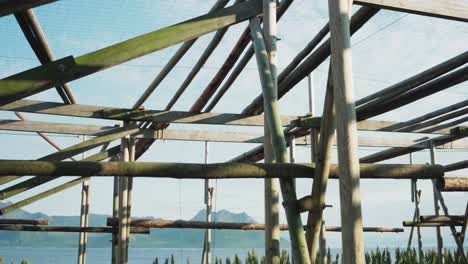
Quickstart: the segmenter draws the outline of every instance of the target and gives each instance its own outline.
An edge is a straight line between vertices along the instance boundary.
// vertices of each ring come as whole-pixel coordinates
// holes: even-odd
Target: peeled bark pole
[[[437,182],[437,187],[440,191],[447,192],[468,192],[468,177],[445,177],[438,181]]]
[[[264,179],[265,197],[265,260],[266,264],[280,264],[280,239],[279,216],[279,184],[278,179]],[[277,67],[277,53],[276,42],[277,35],[276,0],[263,0],[263,32],[265,43],[266,53],[271,72],[271,76],[273,87],[273,92],[276,92],[278,88]],[[271,120],[265,115],[264,136],[265,140],[264,157],[264,163],[275,163],[272,142],[272,136],[268,125]]]
[[[0,177],[13,174],[18,175],[36,175],[40,177],[79,176],[83,175],[98,176],[112,176],[116,175],[134,177],[174,178],[183,179],[224,179],[247,178],[281,178],[285,179],[302,178],[314,178],[315,164],[294,164],[278,163],[274,164],[250,163],[219,163],[205,164],[183,163],[137,162],[117,162],[65,161],[61,162],[45,161],[0,160]],[[378,164],[360,164],[361,178],[368,179],[441,179],[443,175],[443,166],[435,165]],[[332,164],[330,168],[330,178],[338,179],[339,172],[337,164]]]
[[[281,123],[277,102],[277,94],[275,80],[272,76],[273,71],[270,66],[260,24],[257,18],[250,19],[250,28],[255,51],[260,78],[262,85],[263,97],[265,102],[265,111],[268,121],[268,126],[270,130],[273,150],[275,160],[279,163],[288,163],[288,156],[285,139]],[[297,264],[310,264],[309,255],[301,219],[296,207],[297,199],[293,177],[288,179],[280,179],[280,184],[285,207],[287,221],[290,227],[289,232],[291,241],[292,255],[293,262]]]
[[[0,225],[48,225],[48,220],[38,220],[20,219],[0,219]]]
[[[351,42],[350,39],[350,17],[352,0],[329,0],[330,33],[331,37],[331,60],[333,64],[332,71],[336,114],[338,153],[338,163],[340,167],[340,196],[341,220],[343,229],[342,238],[343,258],[346,264],[364,264],[364,248],[362,219],[360,189],[360,177],[357,135],[356,112],[354,101],[354,93],[352,71]]]
[[[130,226],[134,228],[138,227],[143,228],[172,228],[195,229],[218,229],[241,230],[264,230],[265,226],[264,224],[252,223],[241,223],[219,222],[207,222],[195,221],[173,220],[158,220],[136,219],[130,219]],[[364,230],[366,232],[397,233],[404,232],[403,228],[370,227],[369,227],[365,227]],[[326,227],[326,231],[333,232],[341,232],[341,227],[333,226]],[[118,224],[118,219],[107,218],[107,226],[113,226]],[[288,230],[288,225],[280,224],[279,227],[282,231]],[[305,230],[308,227],[304,227]]]
[[[330,172],[330,164],[332,152],[334,133],[335,135],[335,119],[333,85],[331,71],[331,66],[330,66],[328,78],[324,109],[321,121],[321,126],[317,156],[316,158],[317,166],[314,172],[314,179],[312,189],[312,199],[317,205],[314,209],[309,211],[307,225],[311,228],[307,231],[306,236],[308,243],[311,263],[316,263],[317,249],[319,242],[319,238],[322,222],[323,209],[325,204],[325,197],[328,180]]]
[[[19,225],[0,225],[0,230],[9,231],[22,231],[45,232],[52,232],[75,233],[84,232],[89,233],[117,233],[119,228],[107,227],[89,227],[67,226],[41,226]],[[134,227],[129,231],[134,234],[149,234],[150,232],[148,228],[142,227]]]

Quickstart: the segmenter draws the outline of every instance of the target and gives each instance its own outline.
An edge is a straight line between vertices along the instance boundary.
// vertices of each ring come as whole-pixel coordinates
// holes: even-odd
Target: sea
[[[28,260],[30,264],[55,264],[76,263],[77,259],[77,248],[0,248],[0,255],[6,263],[20,263],[22,259]],[[176,263],[187,263],[188,258],[192,264],[201,262],[202,248],[196,248],[129,248],[129,263],[134,264],[152,264],[155,257],[158,257],[160,264],[164,263],[165,258],[169,258],[173,255]],[[106,264],[110,263],[111,252],[110,248],[87,248],[87,264]],[[236,253],[243,261],[249,249],[221,248],[215,248],[212,252],[213,255],[223,258],[223,263],[225,263],[224,259],[229,256],[231,260]],[[255,249],[258,255],[263,255],[263,248]]]

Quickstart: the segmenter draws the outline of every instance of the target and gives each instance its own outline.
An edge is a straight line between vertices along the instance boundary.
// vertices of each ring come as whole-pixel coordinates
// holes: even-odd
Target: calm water
[[[12,258],[15,264],[20,263],[21,259],[25,259],[29,260],[31,264],[53,264],[76,263],[77,253],[77,248],[72,248],[0,248],[0,256],[4,257],[5,263],[9,263]],[[164,259],[170,257],[172,253],[177,263],[186,263],[187,257],[190,258],[191,263],[200,263],[202,248],[184,249],[171,249],[129,248],[129,263],[134,264],[151,264],[156,255],[159,259],[159,263],[163,263]],[[110,248],[89,248],[87,252],[87,263],[92,264],[99,264],[110,263],[110,256],[111,252]],[[224,258],[228,256],[232,258],[237,253],[241,259],[245,259],[248,249],[220,249],[216,248],[214,251],[216,255]],[[258,252],[263,252],[263,249],[254,249]]]
[[[15,264],[20,263],[21,259],[25,259],[29,260],[31,264],[55,264],[76,263],[77,255],[77,248],[72,248],[0,248],[0,256],[4,257],[5,263],[9,263],[12,258]],[[191,263],[200,263],[202,248],[186,248],[182,249],[176,248],[155,249],[151,248],[129,248],[129,263],[134,264],[151,264],[156,255],[159,259],[159,263],[164,263],[164,259],[170,257],[173,253],[176,262],[185,264],[188,257]],[[110,256],[111,252],[110,248],[89,248],[87,252],[87,264],[99,264],[110,263]],[[229,256],[232,261],[234,254],[238,254],[241,259],[244,260],[249,249],[242,248],[238,249],[232,248],[215,248],[214,254],[224,259]],[[256,248],[257,255],[263,255],[264,248]],[[330,249],[333,256],[342,250],[339,249]],[[391,253],[393,258],[394,252],[392,248]]]

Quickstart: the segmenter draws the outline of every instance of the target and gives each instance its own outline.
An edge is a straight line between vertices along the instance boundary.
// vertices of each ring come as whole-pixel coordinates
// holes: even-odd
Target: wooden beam
[[[408,227],[414,226],[423,227],[436,227],[453,226],[462,226],[462,223],[446,222],[419,222],[407,221],[403,221],[403,226]]]
[[[396,11],[416,14],[441,18],[465,22],[468,22],[468,2],[461,0],[403,0],[405,1],[397,0],[357,0],[353,2],[355,4],[383,9],[387,9]]]
[[[409,120],[404,122],[387,127],[382,131],[397,131],[401,129],[406,129],[406,130],[412,126],[424,121],[431,119],[444,114],[457,110],[464,107],[468,106],[468,99],[457,103],[437,110]]]
[[[452,171],[459,170],[463,169],[468,168],[468,160],[463,160],[465,161],[462,161],[450,164],[444,166],[444,171],[447,172]]]
[[[376,106],[400,94],[404,93],[421,85],[437,78],[463,65],[468,62],[468,51],[466,51],[426,70],[388,87],[366,96],[356,101],[356,106],[362,106],[367,105],[366,107],[372,106]],[[409,121],[413,124],[424,120],[415,120],[413,121]]]
[[[324,42],[287,76],[283,81],[278,84],[278,99],[283,96],[293,88],[302,80],[305,78],[320,65],[330,56],[331,43],[329,39]],[[352,17],[350,30],[353,35],[356,32],[379,11],[378,9],[366,7],[362,7]],[[263,102],[262,95],[258,95],[242,112],[244,114],[258,114],[263,112]]]
[[[285,138],[282,127],[279,112],[277,93],[277,88],[276,69],[270,65],[270,61],[268,57],[268,51],[265,44],[264,36],[257,18],[252,18],[249,24],[253,43],[256,56],[257,66],[259,72],[265,105],[264,106],[267,119],[267,123],[271,138],[272,151],[275,162],[281,164],[289,162]],[[294,179],[279,179],[286,217],[289,227],[292,254],[292,262],[299,264],[309,264],[310,260],[301,218],[297,208],[297,199]]]
[[[0,192],[0,199],[6,199],[17,194],[46,183],[51,181],[55,179],[55,177],[34,177],[21,182],[3,189]],[[110,154],[116,155],[114,147],[112,149],[105,151],[100,152],[84,159],[84,160],[89,161],[99,161],[108,158]],[[6,181],[2,181],[2,178],[0,178],[0,182],[5,183],[22,176],[16,175],[8,175]],[[82,176],[81,174],[77,176]],[[82,174],[85,175],[87,174]]]
[[[227,163],[197,164],[193,163],[170,163],[148,162],[120,162],[66,161],[60,162],[50,161],[0,160],[0,176],[11,175],[38,175],[39,177],[76,176],[86,175],[93,176],[112,176],[116,175],[134,177],[150,177],[192,179],[223,179],[246,178],[313,178],[315,164],[285,164],[277,163],[273,164]],[[443,166],[437,165],[415,165],[393,164],[360,164],[361,178],[366,179],[439,179],[443,176]],[[338,166],[334,163],[330,168],[330,178],[338,179]]]
[[[0,1],[0,17],[12,14],[39,6],[51,3],[56,1],[58,0],[4,0]]]
[[[226,125],[253,126],[264,126],[263,115],[250,116],[238,114],[216,113],[198,113],[179,111],[145,110],[135,110],[124,108],[104,107],[100,106],[82,105],[77,104],[69,105],[59,103],[28,100],[20,100],[6,105],[0,106],[0,110],[56,115],[112,120],[133,121],[145,121],[157,123],[172,123],[195,124]],[[288,125],[293,120],[299,118],[296,116],[283,116],[281,121]]]
[[[21,219],[0,219],[0,225],[48,225],[48,220],[39,220]]]
[[[440,191],[445,192],[468,192],[468,177],[444,177],[443,179],[438,181],[437,183],[437,187]]]
[[[265,226],[264,224],[252,223],[241,223],[219,222],[209,222],[176,220],[158,220],[136,219],[131,219],[130,225],[133,227],[156,228],[171,228],[194,229],[215,229],[238,230],[264,230]],[[403,228],[395,228],[373,227],[364,227],[365,232],[379,232],[384,233],[388,232],[397,233],[404,232]],[[325,230],[332,232],[341,232],[341,227],[331,226],[327,226]],[[107,218],[107,226],[112,226],[117,223],[117,219]],[[287,225],[282,224],[278,226],[281,228],[279,229],[284,231],[289,229]],[[304,227],[305,229],[308,227]]]
[[[367,119],[401,107],[451,87],[464,82],[468,79],[468,66],[464,66],[438,78],[423,84],[404,93],[399,94],[389,99],[378,104],[374,104],[370,103],[357,108],[356,110],[357,116],[359,121]]]
[[[350,21],[352,4],[352,0],[330,0],[328,5],[329,9],[331,44],[331,61],[332,65],[331,69],[333,84],[336,118],[336,128],[338,147],[338,160],[340,171],[339,190],[340,188],[340,199],[341,221],[343,229],[342,236],[342,258],[348,263],[365,264],[364,255],[363,226],[362,221],[360,189],[360,171],[358,153],[358,143],[353,81]]]
[[[105,69],[128,61],[179,43],[196,38],[200,36],[228,26],[236,24],[261,14],[262,7],[258,1],[246,1],[220,10],[214,11],[202,16],[136,37],[128,40],[81,56],[76,58],[70,57],[28,70],[0,80],[0,104],[5,104],[48,89],[53,87],[58,83],[64,83],[81,78]]]
[[[219,87],[233,67],[247,46],[250,41],[250,30],[248,26],[240,36],[238,40],[225,61],[214,77],[203,91],[200,96],[192,106],[190,110],[192,111],[199,112],[203,109],[210,99],[218,89]],[[289,7],[292,4],[293,0],[282,0],[279,5],[277,11],[277,19],[281,18]],[[254,54],[253,46],[250,46],[246,52],[242,61],[246,64]],[[238,67],[237,70],[239,74],[243,67]],[[235,78],[230,78],[230,81],[234,81]],[[225,86],[224,89],[227,90],[229,86]]]
[[[51,232],[74,233],[85,232],[90,233],[113,233],[117,232],[118,228],[108,227],[86,227],[64,226],[40,226],[18,225],[0,225],[0,230],[7,231],[22,231],[45,232]],[[149,234],[150,232],[148,228],[140,227],[131,228],[130,232],[136,234]]]
[[[318,146],[317,157],[314,158],[317,163],[317,169],[314,173],[314,178],[311,195],[313,200],[317,205],[317,206],[308,212],[308,216],[307,225],[310,227],[306,234],[306,238],[308,242],[311,263],[316,264],[317,250],[319,248],[320,234],[322,229],[323,217],[323,211],[325,203],[325,199],[332,153],[333,140],[335,135],[335,113],[334,96],[332,74],[332,67],[330,64],[323,111],[321,125],[319,140]]]
[[[49,46],[44,33],[37,18],[34,13],[32,9],[28,9],[15,14],[15,17],[32,49],[36,55],[41,64],[46,64],[56,60]],[[68,84],[60,84],[55,87],[58,93],[64,102],[69,104],[77,102]]]
[[[228,27],[220,29],[216,32],[211,41],[206,48],[187,76],[169,102],[165,108],[165,110],[170,110],[183,94],[210,57],[214,51],[218,46],[224,37],[228,30]],[[191,108],[199,108],[195,106],[198,103],[195,103]],[[239,3],[241,0],[236,0],[235,4]],[[201,108],[200,111],[194,111],[196,112],[200,112]]]
[[[465,218],[464,215],[454,215],[444,216],[446,215],[441,216],[433,215],[421,215],[419,219],[422,222],[463,222]]]
[[[191,40],[184,42],[169,60],[167,64],[163,67],[156,77],[151,83],[142,95],[133,106],[133,109],[137,109],[143,106],[144,103],[160,84],[167,76],[170,72],[182,58],[189,50],[198,39],[196,38]],[[217,0],[210,10],[211,12],[219,9],[224,7],[230,0]]]
[[[360,163],[373,163],[393,158],[425,149],[430,146],[426,143],[422,149],[420,144],[416,144],[410,147],[400,148],[390,148],[386,150],[382,151],[360,158]],[[435,147],[444,145],[449,143],[467,137],[464,135],[442,135],[444,136],[435,137],[430,139],[434,144]]]
[[[270,264],[276,264],[280,263],[281,252],[280,251],[280,230],[279,226],[280,200],[280,183],[278,179],[264,179],[264,206],[265,228],[264,238],[265,240],[265,263]],[[273,90],[277,90],[277,27],[276,0],[263,0],[263,36],[267,62],[271,72],[270,74],[273,85]],[[275,163],[275,157],[272,142],[272,135],[269,124],[263,127],[264,133],[264,154],[265,156],[264,163]],[[252,51],[251,53],[247,53],[243,56],[248,56],[252,57],[258,50],[258,45],[253,43],[247,52]],[[294,164],[294,143],[290,146],[290,162]],[[265,114],[265,124],[271,122]],[[294,138],[290,140],[294,142]]]

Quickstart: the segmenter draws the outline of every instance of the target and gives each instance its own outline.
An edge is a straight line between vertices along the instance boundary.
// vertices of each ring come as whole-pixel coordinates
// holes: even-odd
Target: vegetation
[[[437,264],[437,253],[434,249],[424,251],[420,259],[415,249],[405,250],[395,249],[393,253],[388,249],[382,249],[378,248],[371,251],[366,252],[365,256],[366,264]],[[215,264],[265,264],[265,257],[263,256],[259,257],[254,249],[247,252],[246,258],[243,262],[237,254],[234,255],[232,262],[230,257],[222,258],[217,256],[213,259]],[[460,263],[456,261],[457,255],[456,251],[449,250],[445,250],[444,255],[444,264],[453,264]],[[327,264],[342,264],[342,257],[338,254],[332,256],[330,249],[327,250]],[[280,264],[291,264],[291,260],[287,250],[282,250],[280,258]],[[175,264],[174,256],[172,254],[171,257],[165,259],[164,264]],[[156,257],[153,262],[153,264],[158,264],[158,258]],[[190,260],[187,258],[187,264],[190,264]]]

